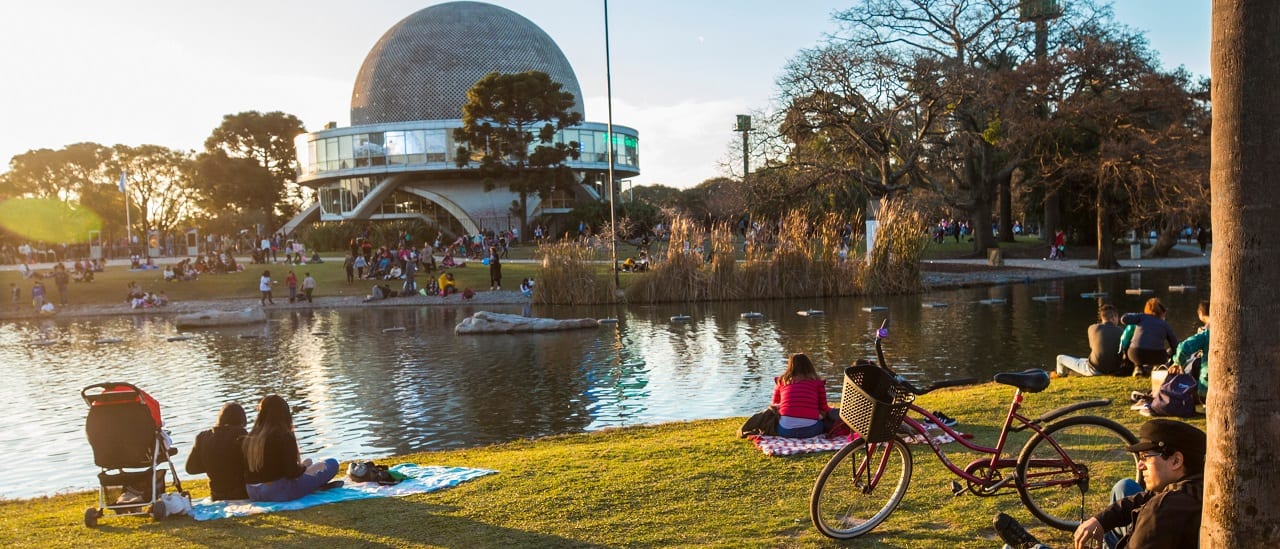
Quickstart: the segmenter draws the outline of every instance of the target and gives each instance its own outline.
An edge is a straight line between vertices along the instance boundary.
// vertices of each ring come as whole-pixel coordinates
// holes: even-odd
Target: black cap
[[[1140,452],[1152,450],[1158,450],[1165,453],[1180,451],[1189,462],[1203,463],[1207,442],[1206,434],[1195,426],[1181,421],[1166,419],[1152,419],[1143,424],[1140,429],[1139,442],[1125,447],[1129,452]]]

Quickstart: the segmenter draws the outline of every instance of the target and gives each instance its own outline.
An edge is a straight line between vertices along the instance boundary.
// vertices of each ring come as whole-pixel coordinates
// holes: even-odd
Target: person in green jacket
[[[1187,338],[1178,344],[1174,358],[1175,363],[1187,367],[1189,362],[1197,352],[1201,353],[1201,358],[1198,375],[1198,391],[1203,399],[1207,394],[1208,386],[1209,353],[1208,349],[1210,321],[1209,304],[1208,300],[1201,300],[1198,305],[1197,311],[1199,319],[1204,325],[1196,334]]]

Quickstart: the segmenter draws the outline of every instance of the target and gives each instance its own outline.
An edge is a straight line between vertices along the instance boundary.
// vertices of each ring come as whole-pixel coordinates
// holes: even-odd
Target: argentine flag
[[[126,171],[122,171],[119,181],[119,189],[122,193],[126,192]]]

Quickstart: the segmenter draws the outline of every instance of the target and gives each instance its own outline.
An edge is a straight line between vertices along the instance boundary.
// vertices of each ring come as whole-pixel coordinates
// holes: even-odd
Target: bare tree
[[[1274,237],[1275,220],[1280,217],[1280,142],[1275,135],[1280,113],[1280,41],[1280,3],[1269,0],[1213,0],[1212,97],[1215,113],[1211,179],[1214,202],[1212,217],[1215,240],[1211,263],[1212,274],[1210,355],[1210,387],[1207,418],[1209,440],[1200,546],[1205,547],[1280,547],[1280,475],[1275,475],[1275,465],[1280,458],[1280,430],[1276,429],[1280,403],[1280,341],[1276,328],[1280,307],[1280,241]]]
[[[1100,28],[1096,34],[1085,36],[1077,46],[1059,50],[1045,67],[1053,71],[1046,94],[1052,113],[1048,118],[1030,117],[1020,124],[1026,133],[1040,136],[1035,151],[1041,172],[1050,189],[1093,199],[1076,201],[1080,206],[1091,209],[1096,219],[1097,267],[1117,269],[1114,244],[1117,229],[1146,227],[1152,224],[1182,222],[1207,205],[1208,133],[1208,110],[1186,72],[1161,73],[1142,36]]]

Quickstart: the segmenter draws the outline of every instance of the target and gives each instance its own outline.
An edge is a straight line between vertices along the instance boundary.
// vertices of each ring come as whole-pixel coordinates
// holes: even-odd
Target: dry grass
[[[878,243],[869,259],[851,249],[842,250],[846,243],[840,232],[846,220],[833,213],[819,214],[797,210],[785,215],[775,234],[765,231],[759,238],[747,238],[743,261],[738,261],[737,240],[730,225],[719,222],[708,229],[686,217],[677,215],[670,223],[670,237],[664,252],[650,258],[649,271],[632,275],[624,293],[628,302],[641,303],[827,297],[918,292],[921,288],[919,262],[928,243],[926,217],[905,200],[884,200],[879,215]],[[614,302],[607,269],[602,273],[597,265],[599,253],[587,241],[562,241],[540,247],[539,287],[533,301],[544,304],[586,304]]]
[[[920,278],[920,260],[928,244],[928,224],[924,214],[902,199],[885,199],[876,218],[880,221],[876,247],[872,250],[868,265],[859,281],[864,292],[870,294],[897,294],[919,292],[922,288]]]
[[[649,272],[638,277],[627,289],[628,300],[641,303],[758,298],[788,298],[859,295],[864,291],[858,282],[865,263],[850,250],[841,258],[842,239],[839,233],[844,221],[835,214],[814,215],[804,211],[792,211],[785,216],[776,233],[746,239],[745,261],[735,262],[735,238],[729,225],[719,224],[712,227],[709,235],[695,223],[683,216],[672,220],[671,241],[665,256],[654,261]],[[709,257],[705,252],[707,245],[711,251]]]
[[[542,244],[536,253],[540,261],[536,274],[537,288],[530,301],[539,304],[560,304],[571,305],[612,302],[612,283],[600,273],[594,264],[597,258],[595,250],[585,241],[568,239]]]

